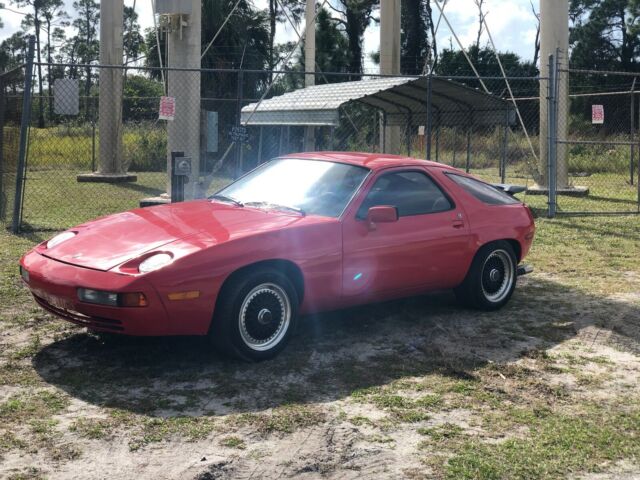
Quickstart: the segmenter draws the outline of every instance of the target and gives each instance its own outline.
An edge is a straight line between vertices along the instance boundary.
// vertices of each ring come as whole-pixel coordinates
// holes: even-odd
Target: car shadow
[[[607,300],[541,278],[527,278],[522,282],[509,305],[499,312],[476,312],[458,307],[452,294],[424,296],[306,317],[287,348],[275,360],[254,364],[221,358],[212,352],[206,339],[189,337],[153,338],[120,337],[104,339],[92,334],[78,333],[45,346],[33,359],[35,369],[45,381],[62,389],[75,398],[96,405],[162,417],[216,415],[259,411],[292,403],[317,403],[345,398],[358,389],[384,385],[399,379],[436,373],[463,378],[473,377],[475,371],[490,362],[500,363],[514,361],[536,349],[548,348],[577,336],[589,342],[588,336],[606,330],[609,339],[627,349],[640,352],[640,307],[630,302]]]

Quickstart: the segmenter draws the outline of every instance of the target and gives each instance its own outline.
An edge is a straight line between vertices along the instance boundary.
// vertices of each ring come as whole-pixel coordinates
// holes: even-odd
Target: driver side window
[[[389,205],[397,207],[400,217],[419,215],[442,212],[453,209],[453,204],[429,176],[419,171],[401,171],[385,174],[377,179],[367,195],[358,211],[357,218],[362,219],[366,218],[368,210],[375,206]]]

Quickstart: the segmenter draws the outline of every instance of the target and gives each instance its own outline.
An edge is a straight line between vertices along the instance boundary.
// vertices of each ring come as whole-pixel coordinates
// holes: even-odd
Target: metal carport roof
[[[434,122],[441,126],[495,125],[515,122],[515,110],[509,102],[501,98],[441,77],[387,77],[318,85],[301,89],[245,106],[241,113],[241,124],[246,125],[339,126],[339,109],[349,103],[356,102],[369,105],[385,112],[388,125],[405,125],[409,122],[415,125],[426,124],[429,81],[432,81],[431,88],[433,115]]]

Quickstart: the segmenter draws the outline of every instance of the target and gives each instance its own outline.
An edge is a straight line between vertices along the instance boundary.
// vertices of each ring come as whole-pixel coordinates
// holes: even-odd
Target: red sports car
[[[453,288],[459,299],[467,305],[486,310],[499,309],[512,297],[518,275],[531,271],[520,263],[531,248],[535,227],[530,210],[506,191],[445,165],[404,157],[377,154],[324,152],[289,155],[265,163],[207,199],[134,210],[101,218],[72,228],[35,247],[20,260],[21,275],[39,305],[62,318],[97,331],[136,335],[208,335],[215,346],[229,354],[249,360],[268,359],[282,350],[294,331],[299,315]]]

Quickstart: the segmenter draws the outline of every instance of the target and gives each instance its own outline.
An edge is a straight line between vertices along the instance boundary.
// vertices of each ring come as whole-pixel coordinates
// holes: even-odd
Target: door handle
[[[454,217],[453,222],[452,224],[454,228],[459,229],[464,227],[464,224],[463,217],[462,213],[457,213],[455,219]]]

